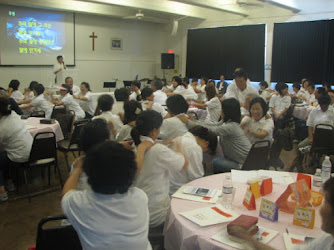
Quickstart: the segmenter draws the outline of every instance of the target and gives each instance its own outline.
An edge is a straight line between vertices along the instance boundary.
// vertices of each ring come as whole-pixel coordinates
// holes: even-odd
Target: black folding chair
[[[62,215],[60,216],[53,216],[44,218],[40,221],[38,225],[36,245],[36,250],[46,250],[44,249],[53,250],[60,250],[58,249],[67,250],[81,250],[82,248],[79,238],[75,230],[72,225],[58,226],[46,227],[45,224],[52,221],[58,221],[60,222],[67,218]]]
[[[55,118],[58,122],[60,126],[64,136],[64,139],[69,139],[71,134],[72,133],[75,119],[75,115],[74,111],[71,111],[71,110],[66,113],[62,114],[58,114]]]
[[[254,143],[251,148],[242,167],[242,170],[251,170],[266,169],[266,165],[270,148],[270,141],[266,140],[262,141],[259,141]]]
[[[66,110],[65,106],[61,105],[55,105],[53,108],[53,113],[52,111],[51,118],[54,119],[58,119],[56,118],[60,115],[62,115],[66,114]]]
[[[324,154],[328,154],[326,155],[333,154],[334,152],[334,129],[331,125],[325,124],[317,124],[315,128],[312,146],[311,149],[311,153]]]
[[[73,156],[76,158],[75,152],[79,152],[81,151],[79,146],[80,140],[80,134],[82,127],[89,121],[87,120],[80,120],[82,121],[75,122],[73,131],[71,135],[69,140],[65,140],[58,142],[58,148],[57,148],[59,151],[64,153],[65,158],[68,169],[68,171],[70,171],[70,167],[69,165],[67,152],[72,152]]]
[[[56,140],[55,134],[52,132],[42,132],[35,135],[30,154],[29,161],[25,163],[17,165],[18,167],[23,169],[24,180],[26,189],[28,196],[29,202],[31,202],[31,196],[28,184],[27,171],[30,168],[39,167],[43,168],[48,167],[48,184],[50,188],[50,177],[51,179],[50,167],[54,165],[58,173],[61,186],[63,186],[63,183],[60,171],[58,165],[57,155]]]
[[[45,112],[41,110],[39,111],[33,111],[33,113],[31,113],[30,117],[36,117],[45,118]]]

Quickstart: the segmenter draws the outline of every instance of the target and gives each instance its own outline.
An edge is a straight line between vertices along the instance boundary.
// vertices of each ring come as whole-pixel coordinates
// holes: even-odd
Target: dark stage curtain
[[[254,81],[260,81],[264,79],[265,33],[265,24],[259,24],[257,25],[231,26],[225,27],[208,28],[198,29],[192,29],[188,30],[187,43],[187,50],[186,73],[187,77],[197,77],[206,76],[213,79],[219,79],[220,74],[224,74],[226,79],[232,79],[234,70],[238,67],[242,67],[249,74],[249,78]]]
[[[303,78],[308,78],[312,80],[316,83],[329,82],[334,82],[334,20],[324,20],[320,21],[295,22],[287,23],[274,23],[272,62],[272,67],[271,82],[294,82],[299,81]]]

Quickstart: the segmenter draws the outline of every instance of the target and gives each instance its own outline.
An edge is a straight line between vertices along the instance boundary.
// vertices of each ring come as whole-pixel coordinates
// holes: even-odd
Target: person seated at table
[[[147,195],[143,191],[136,187],[132,187],[136,175],[137,167],[134,153],[116,142],[108,141],[97,145],[88,151],[83,161],[77,161],[74,166],[75,170],[71,174],[66,182],[62,191],[62,195],[61,206],[64,213],[78,234],[83,249],[136,249],[147,250],[152,249],[148,239],[148,226],[149,216]],[[87,175],[92,191],[86,190],[80,191],[76,190],[79,177],[84,170]]]
[[[24,94],[22,95],[24,95],[24,99],[20,101],[17,102],[19,105],[22,104],[30,103],[33,98],[35,97],[34,94],[33,90],[35,85],[39,84],[38,83],[37,81],[31,81],[31,83],[30,83],[28,88],[25,88]]]
[[[205,102],[203,101],[192,99],[188,99],[189,103],[189,105],[191,105],[202,108],[208,108],[208,112],[210,117],[210,121],[213,122],[217,122],[220,120],[221,112],[221,103],[217,96],[216,89],[214,86],[207,86],[205,90],[206,90],[206,99],[209,100]]]
[[[178,94],[184,96],[186,93],[187,85],[183,83],[181,78],[177,76],[174,76],[172,79],[172,84],[170,88],[164,91],[168,97],[174,95]]]
[[[12,98],[17,102],[22,101],[24,99],[24,95],[19,91],[20,82],[18,80],[14,79],[15,80],[11,80],[8,86],[7,95],[8,97]]]
[[[188,77],[184,77],[182,80],[182,81],[185,85],[186,86],[186,90],[184,96],[185,99],[189,98],[193,99],[197,99],[198,96],[194,90],[189,83],[189,79]]]
[[[293,83],[292,88],[293,88],[293,92],[290,94],[288,95],[290,96],[292,100],[291,99],[292,103],[293,103],[297,102],[301,100],[300,97],[302,95],[300,91],[300,87],[301,88],[299,83],[298,82],[294,82],[296,83]]]
[[[95,112],[96,104],[93,98],[89,83],[85,82],[81,82],[83,83],[80,86],[80,91],[79,91],[75,94],[73,94],[73,98],[79,100],[79,104],[81,108],[85,111],[85,119],[92,118]]]
[[[302,85],[299,92],[299,96],[298,96],[301,101],[308,100],[310,97],[310,95],[308,91],[307,90],[308,86],[310,83],[311,82],[307,79],[302,79],[301,83]]]
[[[277,93],[278,91],[279,95],[276,95],[271,98],[269,105],[270,110],[272,115],[275,122],[275,129],[283,129],[285,124],[284,123],[284,118],[287,111],[291,104],[291,98],[288,94],[288,87],[285,83],[281,82],[276,85]]]
[[[33,90],[35,97],[27,106],[27,108],[34,107],[35,109],[35,111],[43,111],[45,114],[45,118],[50,119],[53,111],[53,109],[49,102],[44,98],[44,90],[45,90],[43,85],[37,83],[37,85],[34,85],[34,89]]]
[[[169,114],[168,113],[159,103],[155,102],[154,103],[154,98],[153,89],[148,87],[147,87],[142,90],[142,106],[143,110],[154,110],[161,114],[164,119],[167,118],[169,118]]]
[[[18,105],[14,99],[9,97],[9,98],[7,97],[7,93],[5,89],[1,87],[0,88],[0,97],[5,97],[8,98],[9,104],[10,102],[10,108],[11,110],[16,112],[18,115],[22,115],[23,113]]]
[[[246,158],[251,147],[251,144],[244,132],[240,127],[241,116],[240,105],[238,101],[234,98],[227,98],[222,103],[222,108],[221,119],[223,120],[218,123],[212,124],[208,124],[196,121],[192,121],[184,115],[177,117],[190,128],[196,125],[200,125],[207,128],[215,134],[215,135],[220,137],[220,144],[225,158],[215,158],[212,163],[215,173],[231,172],[231,169],[240,169]]]
[[[272,117],[268,113],[267,115],[268,110],[268,106],[264,99],[260,97],[255,97],[250,103],[250,107],[249,111],[250,115],[246,115],[241,121],[240,126],[244,131],[247,137],[252,144],[258,141],[264,140],[268,140],[272,143],[274,124]]]
[[[150,217],[149,224],[150,229],[159,227],[162,230],[170,203],[170,198],[169,194],[171,171],[181,171],[187,167],[187,161],[182,153],[182,149],[180,144],[176,144],[177,152],[160,143],[156,143],[145,153],[141,170],[140,171],[135,182],[135,186],[143,190],[148,195],[148,204]],[[143,141],[149,141],[154,144],[157,138],[158,138],[163,119],[159,113],[153,110],[148,110],[143,112],[137,117],[136,126],[132,129],[131,134],[136,146],[140,145]]]
[[[243,115],[248,113],[249,108],[249,104],[251,100],[252,97],[256,97],[259,96],[257,89],[251,85],[247,83],[248,79],[248,77],[246,73],[243,69],[239,69],[234,72],[234,82],[232,83],[228,86],[226,94],[224,96],[225,99],[231,98],[235,98],[240,104],[241,110],[241,114]]]
[[[85,119],[85,113],[78,103],[73,97],[73,93],[69,86],[63,83],[61,87],[56,87],[60,90],[60,94],[62,98],[60,101],[54,100],[53,102],[58,105],[63,105],[65,106],[67,110],[72,110],[75,114],[75,120]]]
[[[160,138],[165,141],[171,140],[179,136],[181,136],[187,133],[189,129],[177,118],[181,114],[186,114],[189,106],[187,102],[182,95],[176,95],[169,97],[167,100],[167,104],[168,112],[171,118],[166,119],[165,118],[161,127],[159,138]]]
[[[138,81],[133,81],[131,84],[131,90],[132,92],[129,98],[130,102],[131,100],[140,101],[141,99],[141,93],[140,89],[141,83]]]
[[[117,135],[120,131],[123,125],[123,124],[119,116],[112,113],[113,108],[114,100],[112,96],[108,94],[103,94],[105,95],[101,95],[98,99],[98,103],[94,115],[93,120],[96,119],[104,119],[107,123],[110,129],[112,140],[115,140]]]
[[[266,103],[270,103],[269,102],[271,98],[275,93],[275,91],[270,89],[267,82],[265,81],[261,81],[259,84],[261,90],[260,97],[264,99]]]
[[[73,93],[73,94],[77,94],[80,90],[80,88],[78,86],[74,85],[73,80],[73,78],[71,77],[66,77],[65,80],[65,84],[68,85]]]
[[[113,106],[112,114],[119,115],[122,121],[124,121],[124,103],[129,101],[129,93],[128,89],[124,88],[117,88],[114,93],[116,101]]]
[[[321,228],[323,231],[320,235],[310,242],[298,245],[293,250],[316,250],[320,249],[325,250],[329,250],[333,249],[334,243],[334,178],[332,177],[326,181],[323,186],[324,196],[324,200],[323,204],[320,209],[319,213],[321,218]],[[231,227],[235,236],[245,241],[245,247],[250,247],[251,249],[268,250],[275,250],[276,248],[271,247],[258,241],[251,236],[241,227]]]
[[[216,151],[217,145],[217,136],[212,132],[205,128],[201,126],[194,126],[183,136],[175,138],[172,142],[171,147],[173,150],[173,143],[177,143],[181,144],[184,153],[188,160],[188,167],[183,171],[171,171],[170,190],[170,195],[174,194],[180,187],[189,182],[196,179],[204,176],[203,159],[203,153],[208,153],[214,155]]]
[[[33,141],[33,139],[30,133],[27,129],[25,123],[20,119],[22,118],[10,109],[10,104],[8,98],[2,96],[0,99],[0,202],[8,200],[8,196],[6,191],[14,191],[15,187],[9,178],[9,170],[13,165],[15,163],[23,163],[28,161]],[[5,189],[5,182],[7,178],[7,184]]]
[[[309,83],[306,90],[308,94],[307,98],[309,99],[306,99],[305,94],[302,98],[302,100],[306,102],[306,104],[311,105],[313,105],[314,102],[316,102],[315,93],[315,86],[313,82],[309,82]]]
[[[152,88],[154,92],[154,99],[153,101],[158,103],[162,105],[166,105],[167,95],[162,91],[163,85],[162,81],[158,79],[156,80],[154,80],[150,83]]]
[[[222,96],[226,93],[228,85],[228,84],[225,80],[225,78],[223,74],[221,75],[220,76],[220,82],[217,83],[217,88],[219,92],[219,98],[224,97]]]
[[[209,80],[206,76],[202,76],[200,82],[200,83],[199,87],[197,81],[193,81],[192,84],[191,84],[195,92],[197,93],[198,97],[197,99],[203,101],[205,100],[206,96],[205,88],[207,85]]]
[[[131,130],[135,127],[137,118],[138,116],[142,111],[142,106],[139,102],[132,100],[130,101],[125,103],[124,106],[124,124],[120,130],[116,138],[116,139],[119,143],[121,141],[132,140],[131,135]]]
[[[321,124],[326,124],[330,125],[334,127],[334,109],[331,105],[330,107],[331,100],[330,96],[326,93],[325,93],[320,96],[318,100],[319,106],[312,109],[308,117],[306,124],[308,128],[308,138],[299,143],[297,148],[299,149],[308,146],[306,145],[311,145],[313,142],[313,138],[314,132],[316,125]]]

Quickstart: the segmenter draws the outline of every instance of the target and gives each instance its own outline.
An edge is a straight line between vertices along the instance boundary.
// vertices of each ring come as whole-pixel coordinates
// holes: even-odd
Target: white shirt
[[[165,222],[166,217],[170,202],[169,190],[170,186],[170,171],[181,171],[185,162],[183,155],[173,151],[166,146],[162,144],[157,143],[148,150],[145,154],[142,169],[135,182],[135,186],[143,190],[149,198],[148,205],[150,217],[150,221],[149,223],[150,227],[156,227]],[[141,136],[141,141],[146,140],[153,141],[151,138]]]
[[[264,99],[266,103],[269,103],[270,99],[268,101],[267,98],[270,94],[271,96],[271,92],[268,91],[268,88],[265,89],[265,91],[264,89],[260,95],[260,97]]]
[[[35,107],[35,110],[40,111],[44,111],[45,113],[45,117],[49,119],[50,119],[53,111],[53,109],[49,102],[46,100],[45,99],[43,94],[41,94],[35,98],[31,101],[31,105]]]
[[[72,95],[69,93],[67,93],[63,98],[62,100],[67,109],[70,110],[74,111],[75,115],[75,120],[82,119],[86,118],[85,117],[85,113],[78,103],[79,102],[76,102]]]
[[[205,84],[202,86],[197,87],[197,90],[198,88],[201,92],[202,93],[198,93],[198,99],[202,101],[204,101],[206,98],[206,94],[205,90],[206,86]]]
[[[181,95],[184,97],[185,97],[186,92],[186,88],[182,85],[178,85],[180,86],[177,86],[175,90],[174,89],[173,93]]]
[[[161,114],[163,118],[169,113],[161,106],[162,105],[156,102],[153,102],[153,104],[151,110],[154,110]],[[147,108],[149,101],[143,101],[142,104],[142,108],[144,111],[148,109]]]
[[[10,97],[14,99],[16,102],[20,101],[24,99],[24,95],[18,90],[14,90],[16,91],[13,91]]]
[[[74,84],[72,90],[73,94],[79,94],[79,92],[81,92],[79,87],[75,85]]]
[[[83,96],[87,98],[88,99],[87,101],[79,100],[79,104],[82,109],[87,112],[91,115],[95,115],[94,114],[96,107],[96,103],[93,98],[91,93],[89,90],[84,96],[80,90],[77,94],[78,97]]]
[[[127,124],[125,126],[124,124],[117,135],[116,140],[118,142],[119,142],[127,140],[132,140],[131,133],[131,132],[133,128],[133,127]]]
[[[258,141],[264,140],[268,140],[272,142],[274,126],[274,123],[272,118],[268,119],[267,120],[265,116],[258,121],[256,121],[252,118],[248,116],[245,116],[241,122],[241,126],[244,122],[248,124],[244,127],[245,134],[252,144]],[[258,138],[253,135],[252,132],[262,132],[260,131],[264,130],[268,132],[268,134],[265,138],[261,139]]]
[[[187,133],[188,131],[188,129],[186,125],[177,118],[177,116],[173,116],[175,117],[168,118],[163,120],[163,123],[161,127],[160,132],[159,138],[161,138],[164,140],[171,140],[175,138],[183,135]]]
[[[320,106],[317,107],[312,109],[308,117],[306,125],[313,128],[314,131],[317,124],[325,124],[330,125],[334,127],[334,108],[331,106],[329,106],[326,112],[324,112],[322,111]]]
[[[93,117],[93,120],[98,119],[104,119],[107,123],[112,122],[116,133],[119,133],[123,125],[123,123],[118,115],[113,114],[111,111],[105,111],[100,114],[100,115]],[[111,136],[114,141],[115,139],[113,135],[112,132],[111,132]],[[110,130],[111,131],[111,127]]]
[[[235,82],[233,82],[229,85],[228,85],[226,94],[224,95],[225,99],[232,98],[233,98],[237,99],[240,103],[240,105],[244,105],[246,101],[246,97],[249,96],[259,96],[258,91],[256,88],[251,85],[247,83],[246,84],[246,88],[242,91],[238,88]]]
[[[120,113],[124,113],[124,102],[122,101],[117,101],[113,104],[112,109],[112,113],[116,115],[118,115]]]
[[[188,166],[185,170],[179,171],[171,170],[170,189],[170,195],[176,192],[180,187],[189,182],[196,179],[204,176],[203,159],[203,152],[201,147],[197,143],[194,135],[189,132],[184,135],[184,136],[174,139],[174,143],[180,143],[185,154],[188,160]]]
[[[137,96],[138,96],[136,92],[134,91],[133,91],[129,98],[130,101],[133,100],[137,101]],[[142,91],[138,90],[140,96],[141,93],[141,92]]]
[[[29,93],[24,96],[25,101],[26,100],[30,100],[34,99],[35,96],[34,95],[33,91],[30,91]]]
[[[126,194],[118,194],[108,195],[92,192],[86,190],[82,191],[72,190],[66,193],[61,202],[62,209],[64,213],[77,232],[83,249],[97,249],[101,250],[118,249],[138,250],[137,249],[147,250],[152,248],[148,240],[148,225],[149,215],[147,206],[148,199],[145,193],[141,190],[132,186]]]
[[[158,90],[153,93],[154,95],[154,102],[156,102],[162,105],[166,105],[167,96],[166,93],[165,93],[160,90]]]
[[[270,101],[269,106],[270,109],[272,108],[274,108],[276,113],[279,114],[284,110],[290,107],[291,103],[291,97],[287,95],[282,97],[281,95],[273,95]],[[272,113],[272,111],[270,110],[270,113]]]
[[[222,108],[221,103],[218,97],[217,96],[213,98],[206,102],[207,108],[208,106],[208,110],[210,117],[211,121],[214,122],[218,122],[221,116],[221,114]]]
[[[58,62],[54,65],[53,70],[53,72],[56,76],[56,84],[64,84],[65,82],[65,72],[63,71],[67,70],[63,67],[65,67],[65,64],[61,63],[58,63]],[[56,71],[60,70],[58,73],[55,73]]]
[[[184,97],[185,99],[189,98],[193,99],[197,99],[198,95],[197,94],[194,90],[191,85],[188,85],[187,89],[185,90]]]
[[[318,249],[325,250],[332,250],[334,247],[334,239],[332,235],[327,233],[324,233],[309,243],[301,245],[298,246],[293,249],[298,250],[320,250]]]
[[[0,148],[6,151],[9,159],[14,162],[24,162],[28,161],[33,141],[33,139],[30,133],[27,129],[25,123],[20,119],[22,118],[13,111],[10,115],[0,118]]]

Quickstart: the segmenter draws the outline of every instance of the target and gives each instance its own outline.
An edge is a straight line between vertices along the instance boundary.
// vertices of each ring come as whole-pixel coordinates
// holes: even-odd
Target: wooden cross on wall
[[[92,49],[94,52],[95,48],[95,38],[99,38],[96,36],[95,36],[94,32],[91,33],[93,34],[88,37],[92,38]]]

